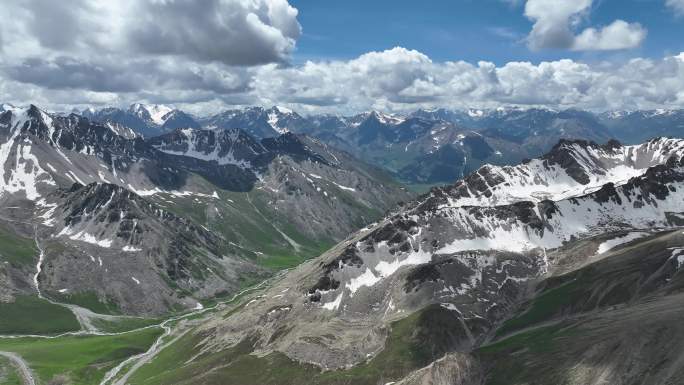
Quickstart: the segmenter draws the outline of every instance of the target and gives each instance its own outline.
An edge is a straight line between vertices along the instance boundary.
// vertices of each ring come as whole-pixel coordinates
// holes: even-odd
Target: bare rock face
[[[8,269],[3,265],[0,269],[0,303],[4,303],[13,302],[15,297],[13,291],[13,286],[11,281],[9,275]]]
[[[478,385],[482,384],[484,379],[482,371],[477,361],[467,354],[451,353],[440,359],[435,361],[425,368],[420,369],[395,384],[399,385]]]
[[[45,242],[45,267],[41,282],[44,292],[52,292],[53,296],[68,296],[72,293],[96,293],[97,297],[117,305],[122,312],[132,314],[160,314],[175,306],[196,307],[199,300],[237,290],[240,276],[259,273],[261,269],[251,262],[223,254],[226,242],[220,236],[188,220],[171,213],[119,186],[94,183],[86,186],[75,185],[69,190],[57,192],[47,197],[45,205],[50,206],[51,235]],[[170,289],[168,282],[173,282],[176,289]],[[80,269],[81,274],[74,274]]]

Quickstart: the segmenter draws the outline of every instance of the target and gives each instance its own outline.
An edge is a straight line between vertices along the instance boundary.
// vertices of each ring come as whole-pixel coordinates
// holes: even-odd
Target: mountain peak
[[[294,112],[294,111],[288,108],[276,105],[271,108],[271,110],[273,110],[277,111],[282,114],[293,114]]]
[[[403,117],[391,114],[386,114],[376,110],[372,110],[364,114],[365,116],[364,120],[374,119],[383,124],[397,125],[405,121],[405,118]]]
[[[165,116],[171,112],[174,109],[166,105],[150,104],[135,103],[130,106],[129,111],[144,120],[148,120],[152,122],[157,125],[163,125],[165,121]]]

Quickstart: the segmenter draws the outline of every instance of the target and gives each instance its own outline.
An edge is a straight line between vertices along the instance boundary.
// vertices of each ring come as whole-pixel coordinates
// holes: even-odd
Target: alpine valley
[[[453,185],[434,189],[377,222],[357,232],[317,258],[300,265],[259,292],[204,319],[188,322],[171,333],[163,350],[134,371],[126,373],[118,383],[249,384],[581,384],[682,383],[684,370],[680,364],[682,335],[680,318],[684,312],[681,299],[684,240],[684,140],[657,138],[632,147],[613,142],[602,145],[584,141],[561,141],[546,155],[515,166],[484,166]]]
[[[0,12],[0,385],[684,385],[684,0],[305,1],[301,0],[4,0]]]
[[[350,117],[326,115],[303,116],[283,107],[231,110],[201,118],[161,105],[135,104],[128,109],[109,108],[61,113],[3,105],[0,115],[0,341],[0,380],[37,384],[274,384],[462,385],[507,384],[676,384],[684,382],[684,291],[684,139],[674,138],[684,120],[679,111],[593,113],[575,110],[511,109],[454,111],[424,109],[399,117],[374,111]],[[419,195],[405,185],[437,185]]]
[[[288,133],[278,137],[257,140],[240,129],[210,130],[187,128],[145,140],[129,128],[115,123],[94,123],[78,115],[57,116],[34,107],[9,109],[0,114],[2,190],[1,234],[6,240],[0,279],[4,303],[36,302],[35,296],[78,306],[90,311],[114,314],[157,316],[195,308],[218,297],[227,296],[278,271],[315,256],[354,231],[375,220],[398,201],[409,195],[383,172],[311,138]],[[80,326],[91,328],[89,321]]]

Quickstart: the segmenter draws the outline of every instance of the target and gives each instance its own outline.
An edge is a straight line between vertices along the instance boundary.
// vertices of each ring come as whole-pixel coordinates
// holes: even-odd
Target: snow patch
[[[600,244],[597,250],[597,255],[605,253],[613,249],[618,246],[649,235],[649,233],[641,232],[632,232],[623,236],[611,239]]]
[[[339,188],[343,190],[352,191],[352,192],[356,192],[356,189],[349,187],[341,185],[335,182],[331,182]]]
[[[336,298],[332,302],[326,303],[322,305],[323,308],[329,310],[334,311],[338,309],[341,303],[343,297],[344,291],[341,291]]]
[[[114,241],[107,239],[99,239],[93,235],[88,233],[84,230],[74,233],[72,227],[66,227],[57,234],[57,236],[67,235],[70,239],[96,245],[105,248],[109,248]]]

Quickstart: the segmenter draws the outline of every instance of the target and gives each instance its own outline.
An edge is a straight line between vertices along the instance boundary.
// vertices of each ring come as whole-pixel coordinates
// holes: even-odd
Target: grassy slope
[[[32,296],[17,296],[15,302],[11,303],[0,303],[0,334],[57,334],[70,331],[75,331],[80,329],[80,325],[71,311],[61,306],[52,304],[42,299]]]
[[[57,376],[65,376],[74,385],[97,384],[107,371],[128,357],[146,351],[162,332],[160,328],[152,328],[144,330],[115,336],[67,336],[54,339],[27,338],[11,339],[0,339],[0,350],[15,352],[25,360],[44,384]]]
[[[531,378],[535,384],[550,384],[561,383],[564,376],[562,371],[555,373],[553,365],[546,365],[542,367],[537,367],[526,360],[526,357],[541,357],[562,351],[568,340],[571,340],[576,333],[573,328],[565,328],[560,324],[552,326],[545,327],[524,332],[477,350],[475,354],[481,362],[489,363],[486,385],[528,384]]]
[[[569,307],[583,298],[587,293],[582,290],[582,282],[575,280],[571,280],[556,287],[544,291],[538,296],[530,302],[528,309],[516,316],[506,321],[497,331],[497,336],[502,336],[514,331],[549,320],[561,313],[562,309]]]
[[[94,319],[92,322],[101,332],[116,333],[125,332],[138,329],[149,326],[159,324],[163,321],[161,319],[147,318],[128,317],[124,318],[119,318],[115,320]]]
[[[106,314],[115,315],[122,314],[116,303],[107,301],[107,302],[101,301],[94,292],[80,292],[78,293],[70,293],[66,294],[56,293],[50,293],[50,298],[60,302],[74,304],[100,314]]]
[[[447,185],[444,183],[435,183],[431,184],[407,184],[407,188],[411,191],[417,194],[424,194],[429,192],[432,188],[437,187],[441,187]]]
[[[615,255],[566,274],[549,278],[540,285],[542,289],[534,298],[523,305],[522,311],[504,323],[497,331],[497,336],[502,336],[510,332],[562,317],[569,314],[579,314],[583,312],[605,308],[614,305],[626,303],[656,287],[658,279],[654,279],[671,257],[672,253],[669,247],[682,244],[679,242],[671,243],[673,238],[666,233],[660,237],[644,239],[634,246],[623,247]]]
[[[290,224],[271,210],[267,210],[268,204],[258,190],[247,193],[224,191],[217,191],[221,199],[193,196],[185,197],[163,196],[166,201],[155,195],[154,199],[163,207],[180,216],[193,219],[197,223],[215,231],[232,243],[230,252],[255,260],[263,266],[276,270],[292,267],[308,259],[318,255],[334,244],[333,240],[314,240],[300,233]],[[296,251],[278,231],[279,229],[302,247]]]
[[[672,321],[681,311],[669,304],[667,295],[676,294],[684,287],[684,275],[672,268],[671,247],[681,247],[681,237],[676,232],[640,241],[635,245],[625,247],[612,256],[567,274],[547,279],[536,297],[523,306],[522,311],[504,323],[497,331],[497,338],[513,332],[518,332],[477,350],[475,354],[486,366],[489,373],[487,385],[512,384],[564,384],[573,371],[582,369],[582,363],[578,361],[585,353],[603,347],[606,351],[604,358],[630,350],[623,346],[634,339],[630,334],[640,336],[665,350],[668,345],[657,345],[656,340],[659,334],[674,338],[679,322]],[[632,348],[639,349],[645,348],[637,342]],[[643,302],[638,302],[641,296],[649,298]],[[621,348],[611,352],[612,346]],[[593,313],[582,318],[588,311]],[[607,323],[602,317],[612,320]],[[657,372],[658,364],[652,368]]]
[[[386,347],[382,352],[367,362],[348,370],[322,372],[317,367],[298,363],[279,353],[272,353],[262,358],[249,354],[252,350],[252,341],[248,339],[233,347],[216,353],[196,355],[200,353],[202,337],[191,333],[187,334],[171,346],[165,349],[151,362],[140,368],[130,379],[130,384],[166,384],[170,383],[238,385],[253,384],[267,385],[332,384],[345,384],[372,385],[396,381],[413,370],[425,365],[443,354],[442,350],[436,347],[451,336],[445,336],[443,328],[434,327],[434,320],[452,316],[440,307],[431,306],[392,324],[391,330]],[[194,357],[193,361],[184,365],[179,365]],[[455,321],[449,318],[449,322]]]
[[[33,239],[21,237],[15,234],[11,231],[3,226],[0,226],[0,262],[7,262],[17,267],[27,266],[33,264],[38,254],[38,252]]]

